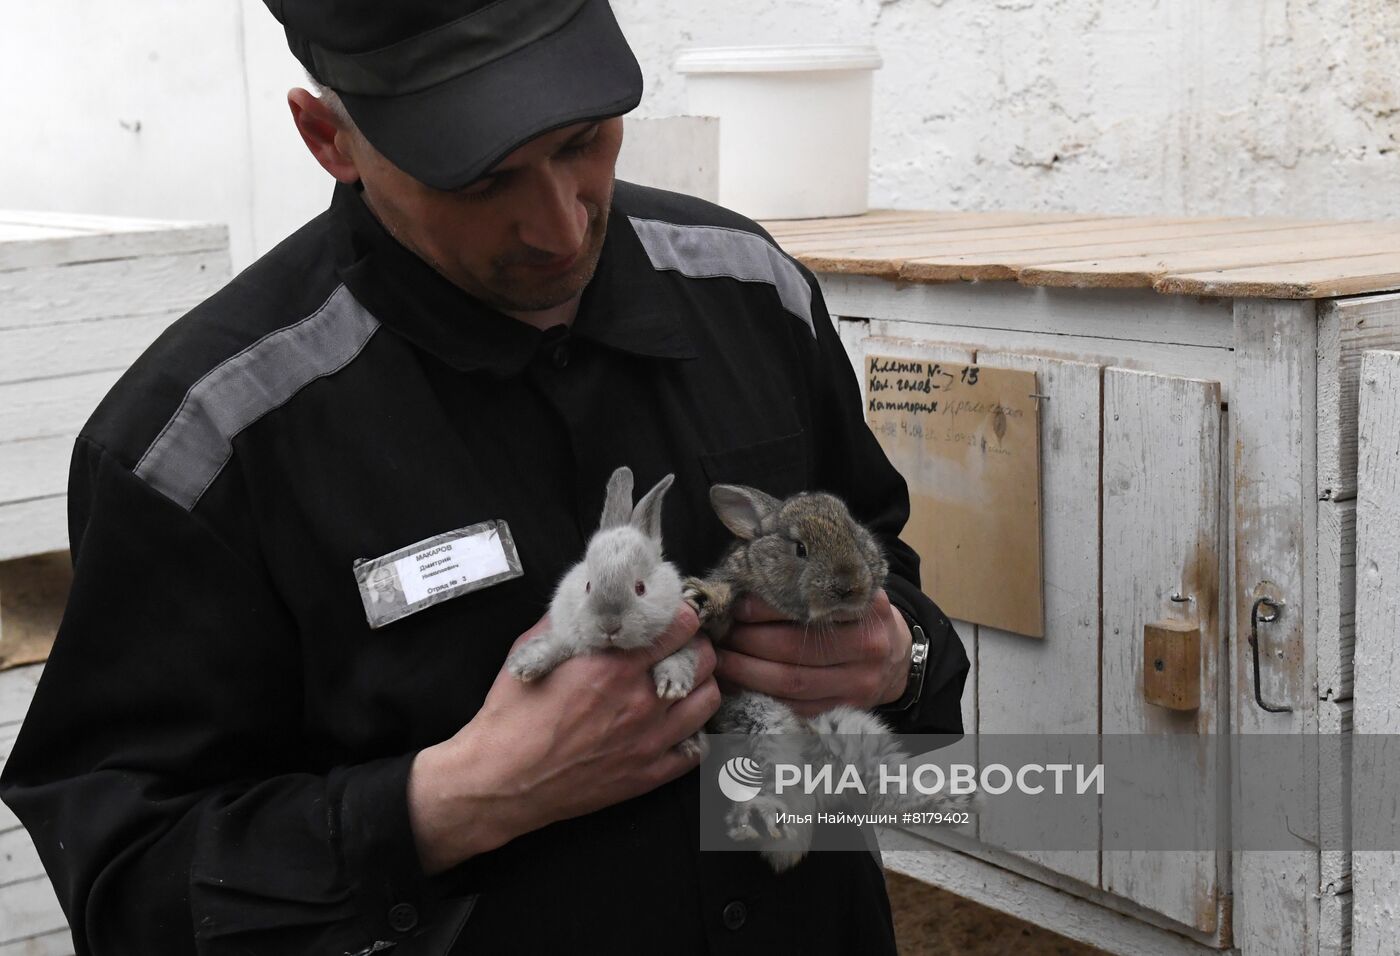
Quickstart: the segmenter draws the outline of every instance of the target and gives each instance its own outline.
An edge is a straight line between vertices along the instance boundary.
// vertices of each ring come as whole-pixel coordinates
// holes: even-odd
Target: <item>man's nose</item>
[[[580,200],[574,177],[546,172],[538,177],[530,208],[522,218],[519,229],[521,241],[531,247],[556,256],[569,256],[579,251],[588,229],[588,210]]]

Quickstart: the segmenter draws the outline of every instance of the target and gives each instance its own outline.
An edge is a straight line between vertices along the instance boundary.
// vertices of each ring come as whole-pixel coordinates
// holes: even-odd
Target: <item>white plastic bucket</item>
[[[877,51],[871,46],[774,46],[694,49],[680,54],[675,69],[687,76],[688,113],[720,118],[719,202],[754,219],[794,219],[858,215],[868,210],[869,152],[873,71],[882,65]]]

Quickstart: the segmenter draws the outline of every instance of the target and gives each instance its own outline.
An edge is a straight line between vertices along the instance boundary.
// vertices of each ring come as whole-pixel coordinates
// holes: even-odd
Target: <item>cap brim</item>
[[[393,164],[425,184],[441,190],[460,189],[480,177],[518,147],[544,133],[571,124],[620,115],[637,107],[642,93],[642,72],[606,0],[589,0],[572,19],[555,32],[507,56],[419,92],[391,97],[340,95],[349,113],[368,141]]]

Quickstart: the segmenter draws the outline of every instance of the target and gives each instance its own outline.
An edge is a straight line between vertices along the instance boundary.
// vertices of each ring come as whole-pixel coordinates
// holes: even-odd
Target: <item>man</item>
[[[640,100],[640,72],[604,0],[368,4],[268,0],[309,72],[340,95],[291,91],[288,104],[307,147],[338,183],[331,207],[175,325],[128,372],[87,424],[75,450],[71,484],[74,587],[59,638],[4,777],[5,797],[29,827],[70,919],[79,953],[300,953],[894,951],[880,871],[867,854],[818,854],[778,877],[752,853],[699,853],[695,761],[675,748],[716,710],[719,680],[776,694],[808,713],[842,702],[889,707],[902,729],[955,731],[966,657],[938,610],[917,591],[917,559],[895,536],[908,515],[905,488],[864,427],[854,381],[814,281],[750,221],[696,200],[612,182],[624,114]],[[757,605],[719,657],[705,644],[699,686],[682,701],[657,700],[647,669],[695,636],[695,614],[682,605],[655,649],[578,657],[528,687],[500,672],[509,647],[540,628],[551,590],[596,525],[608,473],[628,463],[642,489],[674,471],[663,527],[669,555],[686,573],[702,572],[726,544],[705,497],[711,482],[742,481],[781,495],[809,486],[837,490],[881,535],[894,571],[873,615],[819,648]],[[929,669],[911,683],[911,622],[931,639]],[[443,553],[456,562],[450,583],[429,572]]]

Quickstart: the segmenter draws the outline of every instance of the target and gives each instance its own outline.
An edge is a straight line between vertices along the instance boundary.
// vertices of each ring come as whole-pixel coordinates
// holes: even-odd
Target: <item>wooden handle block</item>
[[[1171,710],[1192,711],[1200,708],[1201,664],[1200,625],[1194,622],[1162,621],[1144,625],[1144,695],[1148,702]]]

